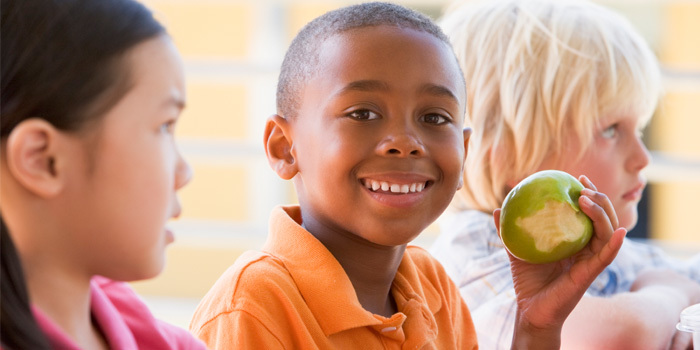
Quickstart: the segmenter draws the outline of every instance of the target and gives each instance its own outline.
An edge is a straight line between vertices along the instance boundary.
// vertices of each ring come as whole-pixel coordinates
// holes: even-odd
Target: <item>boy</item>
[[[459,212],[440,218],[441,233],[431,251],[458,285],[471,311],[481,345],[488,349],[505,349],[510,346],[517,302],[509,262],[490,214],[501,205],[509,190],[521,179],[539,170],[558,169],[576,176],[585,173],[612,202],[620,226],[632,230],[637,220],[637,207],[645,182],[642,171],[649,163],[649,155],[641,139],[641,131],[652,116],[659,96],[660,80],[658,64],[651,50],[623,17],[603,7],[587,1],[533,0],[508,0],[468,3],[447,13],[442,23],[454,46],[468,85],[467,123],[474,129],[464,173],[465,185],[455,198],[454,208]],[[689,333],[675,331],[679,315],[684,307],[700,302],[700,267],[697,263],[679,267],[654,247],[627,240],[614,262],[599,276],[568,318],[562,332],[562,347],[566,349],[667,349],[671,343],[689,344]],[[665,271],[643,271],[663,267]]]
[[[294,180],[300,205],[278,208],[272,213],[269,236],[263,251],[246,253],[226,272],[203,299],[189,328],[212,348],[322,348],[326,349],[409,348],[469,349],[478,347],[469,311],[440,265],[422,249],[406,245],[442,213],[459,187],[470,129],[463,129],[465,90],[457,62],[444,34],[429,18],[397,5],[370,2],[330,12],[307,24],[293,41],[282,65],[278,90],[278,114],[269,118],[265,133],[266,153],[271,166],[281,178]],[[540,282],[553,271],[523,264],[518,275],[542,295],[522,290],[517,340],[523,345],[558,348],[559,331],[564,319],[595,275],[614,257],[625,230],[614,233],[603,208],[610,209],[610,203],[599,199],[584,210],[596,221],[597,238],[574,268],[556,274],[555,282]],[[541,297],[548,293],[559,294],[558,303]]]

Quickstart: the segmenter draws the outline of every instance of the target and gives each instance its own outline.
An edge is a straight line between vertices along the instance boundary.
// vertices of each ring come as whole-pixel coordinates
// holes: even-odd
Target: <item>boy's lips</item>
[[[635,201],[641,199],[642,193],[645,187],[645,183],[640,183],[632,189],[622,195],[623,199],[630,201]]]
[[[362,179],[361,181],[366,188],[373,192],[378,192],[398,194],[403,194],[421,192],[430,184],[430,181],[403,182],[399,183],[395,182],[378,180],[370,179]]]
[[[407,208],[415,205],[424,198],[427,188],[428,190],[435,181],[427,176],[412,174],[400,174],[396,175],[369,176],[360,179],[360,182],[370,195],[374,199],[386,206],[400,208]]]

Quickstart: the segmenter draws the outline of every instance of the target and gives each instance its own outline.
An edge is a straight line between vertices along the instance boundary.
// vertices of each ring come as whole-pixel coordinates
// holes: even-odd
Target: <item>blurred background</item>
[[[275,112],[276,82],[280,65],[288,44],[302,26],[324,12],[359,1],[325,0],[142,0],[167,27],[184,58],[187,81],[188,105],[177,127],[178,144],[194,171],[194,179],[181,192],[183,216],[169,225],[175,232],[177,241],[168,248],[166,269],[154,280],[131,283],[157,316],[185,328],[199,300],[242,251],[260,248],[265,241],[269,211],[276,205],[294,203],[296,199],[292,183],[280,180],[269,167],[263,151],[262,137],[265,120]],[[652,240],[681,258],[700,251],[700,162],[700,1],[662,0],[599,0],[597,2],[625,15],[652,46],[663,66],[665,95],[651,124],[645,132],[645,143],[652,152],[652,162],[646,172],[649,183],[640,207],[640,223],[629,235]],[[396,2],[438,19],[450,0],[400,0]],[[436,226],[432,226],[413,243],[428,247],[437,234]]]

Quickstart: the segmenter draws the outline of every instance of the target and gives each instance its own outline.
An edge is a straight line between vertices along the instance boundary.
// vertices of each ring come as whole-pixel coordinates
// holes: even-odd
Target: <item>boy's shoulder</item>
[[[436,262],[434,257],[424,248],[419,246],[411,245],[407,245],[405,252],[405,255],[409,256],[415,264],[420,265],[430,265],[434,262]]]
[[[439,286],[442,288],[452,288],[450,279],[441,263],[423,247],[409,245],[406,249],[405,258],[410,259],[411,262],[422,277],[423,283],[429,283],[435,286]]]
[[[419,246],[409,245],[406,248],[405,255],[410,258],[413,263],[421,270],[425,269],[440,268],[442,267],[435,257],[431,254],[424,248]]]
[[[202,322],[200,326],[219,315],[244,310],[255,312],[269,309],[269,305],[264,304],[265,297],[261,298],[260,293],[278,293],[289,294],[297,289],[293,279],[280,260],[272,255],[259,251],[246,251],[238,257],[234,263],[219,278],[200,302],[191,323],[191,328]]]
[[[211,289],[210,293],[220,294],[218,296],[226,296],[224,300],[226,304],[233,305],[240,300],[235,295],[243,293],[247,290],[253,290],[274,285],[284,285],[284,282],[290,282],[292,287],[294,282],[290,274],[280,259],[268,253],[261,251],[251,251],[243,252],[230,267],[224,272]]]

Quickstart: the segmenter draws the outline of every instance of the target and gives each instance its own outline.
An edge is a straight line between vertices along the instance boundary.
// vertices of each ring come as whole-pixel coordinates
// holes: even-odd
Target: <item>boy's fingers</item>
[[[619,223],[614,207],[606,195],[600,192],[597,192],[590,189],[584,188],[581,192],[581,196],[587,197],[603,209],[608,217],[613,229],[619,228]]]
[[[604,209],[593,201],[590,197],[582,195],[579,199],[579,204],[586,215],[588,215],[592,220],[596,238],[602,240],[603,242],[607,242],[612,234],[612,224],[609,217]]]
[[[627,232],[625,228],[620,228],[613,232],[609,241],[605,243],[592,259],[592,265],[588,265],[590,269],[592,278],[588,283],[592,283],[593,279],[597,276],[614,260],[622,245],[623,240]]]
[[[619,222],[614,208],[612,204],[606,195],[602,193],[597,191],[597,189],[587,176],[581,175],[579,179],[585,188],[581,191],[581,195],[589,197],[591,200],[603,209],[608,217],[610,223],[615,230],[619,226]]]
[[[604,265],[600,268],[601,271],[608,265],[613,261],[620,249],[623,243],[624,238],[627,234],[627,230],[621,227],[615,230],[612,235],[610,239],[600,252],[600,260]]]
[[[581,175],[579,176],[579,180],[584,186],[585,187],[591,189],[594,191],[597,191],[597,189],[594,184],[590,181],[587,176],[583,175]]]

